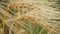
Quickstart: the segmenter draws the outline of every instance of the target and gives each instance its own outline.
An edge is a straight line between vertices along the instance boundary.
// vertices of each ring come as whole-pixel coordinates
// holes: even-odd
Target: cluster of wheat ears
[[[60,7],[60,2],[59,4],[60,0],[0,0],[0,34],[60,34],[60,9],[59,11]]]

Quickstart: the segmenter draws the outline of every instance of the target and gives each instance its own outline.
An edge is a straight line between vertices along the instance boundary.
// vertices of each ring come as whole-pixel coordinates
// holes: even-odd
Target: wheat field
[[[0,34],[60,34],[60,0],[0,0]]]

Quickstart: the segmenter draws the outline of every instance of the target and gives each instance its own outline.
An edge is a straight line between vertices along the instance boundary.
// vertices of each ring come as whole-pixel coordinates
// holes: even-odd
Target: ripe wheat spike
[[[60,9],[59,11],[60,7],[60,0],[0,0],[0,34],[60,34]]]

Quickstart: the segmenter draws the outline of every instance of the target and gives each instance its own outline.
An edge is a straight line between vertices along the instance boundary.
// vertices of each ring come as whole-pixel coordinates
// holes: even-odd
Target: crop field
[[[60,34],[60,0],[0,0],[0,34]]]

